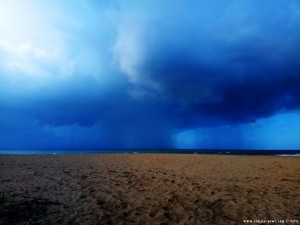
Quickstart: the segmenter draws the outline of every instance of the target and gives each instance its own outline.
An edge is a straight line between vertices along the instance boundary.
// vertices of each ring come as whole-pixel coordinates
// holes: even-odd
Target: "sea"
[[[203,154],[226,155],[247,155],[252,156],[259,155],[264,156],[262,155],[269,156],[300,156],[300,150],[248,150],[226,149],[155,149],[157,150],[149,149],[121,149],[98,150],[79,149],[73,150],[67,149],[69,150],[0,150],[0,154]]]

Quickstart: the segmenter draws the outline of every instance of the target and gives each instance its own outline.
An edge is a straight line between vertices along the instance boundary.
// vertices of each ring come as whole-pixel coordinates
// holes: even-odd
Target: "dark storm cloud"
[[[224,63],[217,62],[210,64],[203,63],[201,59],[197,60],[189,58],[188,51],[179,56],[164,54],[166,61],[159,58],[159,61],[146,64],[147,78],[159,84],[162,95],[182,105],[183,120],[191,120],[192,126],[201,126],[201,124],[193,122],[202,116],[215,118],[219,118],[221,122],[234,122],[234,123],[255,121],[257,118],[266,117],[286,110],[287,111],[299,108],[300,104],[300,97],[299,93],[300,81],[299,67],[295,65],[295,59],[292,59],[287,55],[280,56],[287,59],[271,60],[266,56],[270,52],[278,50],[276,44],[274,50],[270,49],[266,52],[261,49],[258,51],[253,51],[250,56],[248,48],[246,52],[242,47],[240,52],[235,52],[235,56],[231,58],[227,57],[228,62]],[[150,67],[156,64],[162,65],[159,69]]]
[[[184,126],[200,126],[206,123],[198,119],[203,117],[209,120],[231,123],[252,122],[259,118],[266,117],[283,111],[287,111],[299,108],[300,98],[298,88],[300,84],[299,53],[294,50],[300,47],[299,34],[299,16],[289,15],[288,11],[299,10],[299,6],[295,1],[288,4],[278,1],[273,6],[264,1],[262,5],[256,1],[251,2],[246,1],[248,8],[234,0],[232,5],[228,4],[222,9],[216,9],[219,13],[218,17],[212,14],[204,14],[208,12],[214,12],[214,5],[198,3],[199,16],[193,15],[188,7],[181,9],[174,25],[171,20],[164,20],[162,15],[158,15],[156,19],[160,18],[160,25],[154,28],[147,24],[148,33],[137,36],[137,41],[144,43],[142,58],[133,64],[136,71],[131,74],[139,74],[133,81],[136,85],[144,85],[152,88],[174,104],[178,103],[181,107],[179,111],[183,121],[188,121]],[[201,20],[203,13],[205,21]]]
[[[0,133],[1,139],[1,147],[8,149],[16,149],[20,148],[33,149],[39,148],[66,149],[82,149],[86,148],[91,149],[97,148],[106,149],[129,148],[149,148],[156,146],[159,148],[171,148],[171,142],[169,138],[171,133],[169,129],[172,125],[172,118],[168,118],[169,106],[157,101],[151,101],[143,102],[132,99],[128,94],[128,86],[124,86],[124,84],[114,85],[112,89],[108,87],[103,91],[94,80],[85,78],[78,81],[72,81],[55,88],[46,88],[37,95],[35,93],[27,96],[12,96],[13,102],[9,101],[2,101],[3,110],[1,110],[1,129]]]

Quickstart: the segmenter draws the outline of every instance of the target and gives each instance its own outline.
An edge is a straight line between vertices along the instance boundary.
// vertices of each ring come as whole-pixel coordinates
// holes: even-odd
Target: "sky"
[[[128,1],[122,0],[99,1],[95,0],[0,0],[0,150],[41,149],[300,149],[300,2],[296,0],[193,0],[189,1],[179,0]]]

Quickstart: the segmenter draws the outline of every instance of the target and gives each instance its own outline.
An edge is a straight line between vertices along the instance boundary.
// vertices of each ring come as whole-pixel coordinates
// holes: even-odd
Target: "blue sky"
[[[300,143],[300,2],[296,0],[234,0],[224,1],[210,0],[186,1],[180,0],[134,1],[55,0],[51,1],[25,0],[0,0],[0,149],[101,149],[146,148],[150,149],[171,148],[299,149]]]

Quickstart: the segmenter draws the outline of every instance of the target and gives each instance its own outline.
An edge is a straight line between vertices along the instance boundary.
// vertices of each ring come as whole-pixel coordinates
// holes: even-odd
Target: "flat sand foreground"
[[[191,224],[216,225],[245,224],[243,220],[286,220],[284,224],[300,224],[300,157],[254,156],[201,155],[165,154],[117,154],[115,155],[0,155],[0,224],[82,224],[86,225],[101,224]],[[278,221],[271,224],[282,224],[283,221]],[[269,224],[267,221],[255,224]]]

